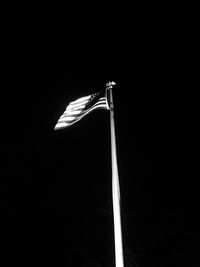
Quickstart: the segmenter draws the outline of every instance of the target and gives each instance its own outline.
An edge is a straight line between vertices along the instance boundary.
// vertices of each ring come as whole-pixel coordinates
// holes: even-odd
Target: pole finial
[[[106,84],[107,89],[110,89],[115,85],[117,84],[113,81],[110,81],[107,83]]]

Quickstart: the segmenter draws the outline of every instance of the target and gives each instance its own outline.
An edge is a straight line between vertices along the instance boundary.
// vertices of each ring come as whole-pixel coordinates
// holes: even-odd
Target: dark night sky
[[[26,24],[24,19],[18,23],[6,21],[4,44],[2,49],[3,65],[1,84],[1,120],[2,130],[1,147],[2,161],[0,185],[1,231],[1,265],[6,266],[18,262],[23,266],[112,266],[114,254],[111,191],[111,177],[109,112],[104,110],[95,111],[70,128],[54,132],[54,125],[69,101],[102,90],[110,79],[118,83],[114,89],[115,116],[119,174],[121,188],[123,241],[127,266],[199,266],[199,236],[197,213],[197,191],[191,178],[189,183],[182,177],[189,174],[190,165],[183,163],[184,153],[182,135],[177,131],[182,119],[176,105],[175,84],[169,93],[169,83],[175,78],[172,68],[177,63],[170,60],[171,50],[162,45],[161,38],[159,48],[157,38],[147,24],[137,23],[142,31],[127,28],[127,32],[117,24],[118,16],[116,15],[109,26],[102,29],[102,25],[88,30],[90,23],[77,26],[61,17],[57,24],[42,21],[35,26],[34,20]],[[171,91],[174,100],[169,99]]]

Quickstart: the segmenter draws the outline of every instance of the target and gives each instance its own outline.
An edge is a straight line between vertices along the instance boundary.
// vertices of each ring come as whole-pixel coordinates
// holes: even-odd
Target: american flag
[[[56,125],[55,126],[54,130],[57,130],[65,128],[70,126],[78,121],[92,111],[96,109],[104,109],[108,110],[110,109],[108,103],[107,94],[107,90],[102,90],[100,92],[83,97],[80,98],[74,101],[70,102],[62,116],[59,119]]]

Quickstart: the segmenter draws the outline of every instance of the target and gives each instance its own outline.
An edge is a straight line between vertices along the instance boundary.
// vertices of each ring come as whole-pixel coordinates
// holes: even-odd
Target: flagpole
[[[120,194],[119,179],[118,175],[117,158],[116,144],[115,131],[114,112],[113,97],[112,88],[115,84],[114,82],[110,82],[105,85],[107,85],[107,89],[110,89],[110,126],[111,140],[111,144],[112,174],[112,194],[113,208],[114,226],[114,230],[115,252],[115,267],[124,267],[123,252],[122,234],[121,225],[120,203]]]

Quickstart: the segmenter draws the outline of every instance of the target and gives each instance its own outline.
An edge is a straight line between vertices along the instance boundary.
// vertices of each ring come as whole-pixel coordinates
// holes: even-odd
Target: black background
[[[182,75],[176,65],[181,61],[180,50],[172,33],[171,39],[166,37],[168,33],[165,26],[152,23],[153,19],[149,16],[146,20],[139,16],[132,20],[131,14],[122,19],[122,12],[112,14],[112,10],[102,10],[98,18],[95,13],[70,16],[67,8],[68,15],[50,11],[46,7],[40,14],[27,12],[22,15],[9,9],[3,20],[2,40],[1,117],[1,148],[2,160],[0,187],[1,223],[1,266],[18,263],[22,266],[114,266],[113,220],[112,213],[109,112],[105,110],[95,111],[70,128],[54,132],[55,123],[65,109],[68,102],[103,89],[109,80],[114,80],[117,84],[113,90],[114,96],[116,132],[121,196],[123,242],[126,266],[199,266],[198,193],[191,162],[188,158],[186,146],[180,126],[185,117],[184,111],[180,111],[181,95],[177,92],[178,84],[176,79]]]

